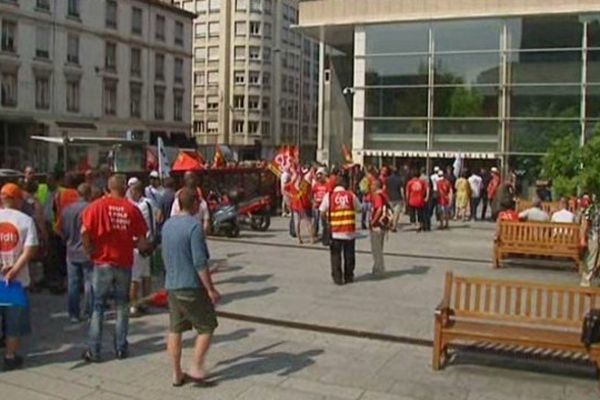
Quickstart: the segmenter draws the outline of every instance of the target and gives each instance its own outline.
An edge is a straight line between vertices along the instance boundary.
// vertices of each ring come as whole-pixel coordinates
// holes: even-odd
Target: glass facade
[[[451,151],[492,153],[508,157],[537,157],[544,153],[553,139],[567,135],[579,138],[593,131],[600,120],[600,15],[529,16],[528,17],[371,25],[355,28],[355,71],[364,71],[364,77],[355,78],[355,89],[360,103],[364,100],[364,108],[355,109],[355,121],[364,122],[364,148],[368,150],[392,150]]]

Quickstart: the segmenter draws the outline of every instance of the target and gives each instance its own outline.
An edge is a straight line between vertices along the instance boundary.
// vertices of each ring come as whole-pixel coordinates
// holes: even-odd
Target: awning
[[[74,145],[91,145],[95,144],[108,145],[115,145],[146,146],[146,143],[142,141],[133,141],[125,139],[105,137],[56,137],[36,136],[32,136],[31,139],[51,144],[63,146],[67,143]]]
[[[466,152],[468,153],[461,152],[439,151],[400,151],[378,150],[364,150],[357,153],[360,155],[374,157],[391,157],[414,158],[442,158],[451,159],[459,156],[465,159],[496,159],[500,158],[499,154],[487,152]]]
[[[55,123],[57,127],[67,129],[74,129],[93,130],[97,130],[97,129],[96,125],[92,123],[78,122],[60,121],[58,121]]]

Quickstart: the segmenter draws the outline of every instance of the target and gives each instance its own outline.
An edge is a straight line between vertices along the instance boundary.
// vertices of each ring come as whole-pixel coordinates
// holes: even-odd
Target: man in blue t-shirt
[[[192,216],[193,210],[198,209],[198,198],[193,190],[185,188],[179,194],[179,202],[182,213],[172,217],[163,225],[162,246],[162,254],[166,272],[165,287],[169,295],[170,328],[167,347],[173,366],[173,386],[181,386],[186,380],[203,385],[211,385],[205,380],[206,372],[204,368],[205,356],[209,348],[212,335],[218,325],[214,306],[221,297],[214,287],[208,268],[209,257],[203,229],[198,219]],[[184,374],[181,369],[182,333],[193,328],[198,334],[196,341],[194,355],[188,374]]]

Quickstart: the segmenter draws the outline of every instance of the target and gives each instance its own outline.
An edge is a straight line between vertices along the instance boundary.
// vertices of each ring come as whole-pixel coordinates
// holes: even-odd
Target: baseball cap
[[[436,172],[440,171],[440,168],[438,166],[434,166],[434,172]]]
[[[1,190],[0,191],[1,195],[14,199],[21,199],[22,197],[22,192],[19,186],[13,183],[6,183],[8,184],[3,185]]]
[[[444,176],[444,172],[441,170],[440,170],[437,172],[438,176],[442,177]]]
[[[158,172],[154,170],[149,174],[149,176],[150,178],[159,179],[160,177]]]
[[[129,187],[131,187],[138,184],[140,181],[137,177],[133,177],[129,179],[127,185]]]
[[[323,167],[319,167],[321,168],[318,168],[316,172],[317,174],[321,174],[326,175],[327,173],[326,169]]]
[[[492,167],[491,170],[491,172],[496,173],[500,172],[499,171],[498,168],[494,167]]]

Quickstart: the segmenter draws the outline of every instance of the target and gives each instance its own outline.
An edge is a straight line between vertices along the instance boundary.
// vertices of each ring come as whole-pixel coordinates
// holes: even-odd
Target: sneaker
[[[69,320],[71,324],[76,325],[74,324],[79,324],[81,322],[80,319],[74,316],[71,316]]]
[[[82,355],[82,358],[85,362],[90,363],[96,363],[100,362],[100,358],[98,356],[94,356],[91,352],[90,350],[86,350]]]
[[[129,308],[129,314],[130,318],[136,318],[141,316],[140,310],[137,307],[133,306]]]
[[[116,358],[119,360],[124,360],[128,358],[129,357],[128,352],[127,350],[120,350],[116,352]]]
[[[10,371],[22,368],[24,362],[23,358],[17,355],[16,355],[12,358],[4,358],[4,371]]]

